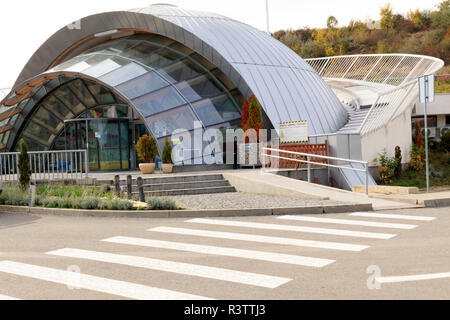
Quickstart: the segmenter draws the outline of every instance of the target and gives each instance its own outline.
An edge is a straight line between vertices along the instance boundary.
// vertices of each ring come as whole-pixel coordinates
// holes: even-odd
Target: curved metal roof
[[[81,19],[79,23],[80,28],[72,26],[61,29],[43,44],[26,65],[16,82],[15,88],[25,81],[84,51],[90,46],[112,39],[125,32],[149,32],[159,34],[174,39],[199,53],[217,66],[239,89],[248,98],[253,93],[261,103],[272,124],[277,128],[279,122],[298,120],[308,120],[310,135],[336,132],[345,125],[348,119],[347,112],[331,89],[313,68],[302,59],[297,54],[269,35],[248,25],[220,15],[192,10],[186,10],[170,5],[153,5],[146,8],[98,14]]]

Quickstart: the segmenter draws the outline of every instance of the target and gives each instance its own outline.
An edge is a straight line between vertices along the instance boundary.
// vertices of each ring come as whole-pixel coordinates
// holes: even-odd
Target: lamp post
[[[269,0],[266,0],[266,15],[267,29],[267,33],[270,34],[270,27],[269,12]]]

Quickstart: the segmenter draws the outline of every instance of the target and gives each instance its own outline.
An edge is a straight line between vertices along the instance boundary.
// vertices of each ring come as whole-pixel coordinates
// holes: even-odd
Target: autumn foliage
[[[369,19],[363,21],[353,20],[346,26],[339,26],[338,17],[329,17],[326,22],[329,28],[311,28],[307,27],[297,30],[282,30],[274,33],[273,36],[295,51],[304,58],[313,58],[327,56],[359,54],[388,53],[404,53],[430,55],[443,59],[448,65],[450,61],[450,0],[444,0],[431,11],[423,10],[412,10],[404,15],[395,13],[392,7],[388,4],[380,9],[380,17],[377,21]]]
[[[258,141],[259,141],[260,130],[264,129],[263,119],[262,114],[262,108],[260,104],[255,95],[252,95],[249,100],[244,103],[242,110],[241,125],[244,131],[252,129],[256,130]]]

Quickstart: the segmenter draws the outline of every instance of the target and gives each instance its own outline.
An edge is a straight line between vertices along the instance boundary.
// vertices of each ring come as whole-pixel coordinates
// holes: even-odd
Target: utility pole
[[[435,79],[434,75],[425,75],[419,79],[419,96],[420,102],[424,104],[424,111],[425,133],[425,144],[426,166],[426,176],[427,192],[430,193],[430,181],[429,158],[428,123],[428,103],[434,101],[435,96],[434,79]]]
[[[267,33],[270,34],[270,27],[269,12],[269,0],[266,0],[266,15],[267,29]]]
[[[426,175],[427,193],[431,192],[430,191],[429,170],[429,157],[428,136],[428,112],[427,105],[429,98],[429,91],[428,93],[429,87],[429,82],[428,84],[429,78],[425,76],[424,82],[425,80],[425,96],[424,111],[425,131],[425,144],[426,164]]]

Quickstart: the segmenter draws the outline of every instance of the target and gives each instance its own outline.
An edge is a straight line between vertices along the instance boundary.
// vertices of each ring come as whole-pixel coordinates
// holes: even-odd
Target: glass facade
[[[95,47],[55,67],[47,72],[76,72],[99,80],[97,82],[84,78],[68,78],[61,76],[33,89],[28,99],[13,107],[26,108],[33,111],[23,122],[20,135],[15,138],[15,146],[20,139],[24,139],[32,150],[40,150],[85,148],[87,143],[90,150],[91,170],[113,170],[130,168],[130,147],[134,142],[129,133],[136,129],[128,125],[138,118],[131,111],[130,105],[136,108],[162,150],[165,139],[170,137],[175,130],[185,129],[193,136],[194,124],[198,122],[202,133],[211,128],[222,129],[240,126],[241,108],[244,98],[234,84],[214,65],[194,51],[175,41],[158,35],[135,35],[105,43]],[[202,159],[202,150],[192,150],[183,152],[188,155],[174,160],[179,164],[191,163],[196,158],[195,163]],[[9,132],[0,135],[0,139],[5,145],[9,137]],[[14,125],[15,117],[4,121],[4,125]],[[117,93],[126,98],[126,102],[117,97]],[[205,146],[211,143],[206,136]],[[126,119],[129,121],[114,121],[114,119]],[[117,141],[109,137],[118,137]]]
[[[243,99],[242,95],[233,83],[214,65],[194,51],[175,41],[158,35],[137,35],[119,39],[105,43],[91,49],[83,54],[56,67],[52,71],[74,70],[97,77],[103,82],[113,87],[131,102],[145,119],[149,128],[157,139],[161,150],[166,137],[171,137],[173,130],[182,129],[193,131],[195,121],[201,122],[202,131],[212,128],[229,128],[239,126]],[[99,91],[91,89],[96,97]],[[202,156],[200,151],[198,157]]]

